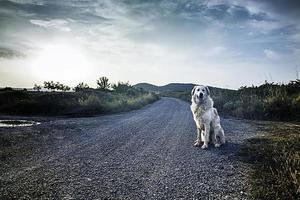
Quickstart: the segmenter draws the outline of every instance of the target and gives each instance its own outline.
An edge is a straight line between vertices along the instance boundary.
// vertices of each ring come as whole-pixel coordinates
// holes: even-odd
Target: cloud
[[[291,19],[296,19],[300,17],[300,1],[298,0],[283,0],[285,1],[279,0],[271,0],[273,1],[267,0],[251,0],[258,5],[262,6],[262,8],[276,15],[285,16],[289,17]]]
[[[291,35],[291,39],[295,42],[299,43],[300,41],[300,32],[296,33]]]
[[[95,73],[107,73],[107,76],[112,75],[112,79],[120,77],[125,79],[138,81],[139,77],[157,79],[156,74],[160,73],[162,77],[171,72],[170,79],[174,77],[180,77],[185,74],[187,82],[195,69],[201,72],[208,70],[223,73],[225,66],[230,66],[233,74],[244,61],[246,67],[255,65],[276,67],[273,62],[288,55],[292,57],[296,55],[286,53],[300,45],[296,20],[300,19],[277,9],[284,3],[288,4],[292,1],[274,1],[276,5],[271,5],[272,1],[262,0],[237,1],[233,0],[129,0],[68,0],[64,1],[52,0],[0,0],[0,43],[13,51],[20,52],[20,49],[26,50],[32,48],[33,54],[49,43],[62,43],[68,46],[73,46],[85,52],[98,67]],[[152,72],[151,76],[147,73],[142,74],[143,71]],[[188,69],[190,73],[183,73]],[[136,71],[135,77],[131,74]],[[212,65],[214,69],[209,69]]]
[[[218,47],[214,47],[210,49],[206,52],[205,51],[205,55],[210,56],[218,56],[224,54],[224,53],[227,49],[226,47],[222,46],[216,46]]]
[[[269,49],[265,49],[264,52],[264,53],[266,57],[267,58],[271,60],[279,60],[281,57],[281,55],[274,51]]]
[[[8,59],[17,58],[21,58],[26,57],[24,56],[26,55],[21,52],[8,48],[4,47],[0,47],[0,59],[3,58]]]
[[[69,22],[65,20],[61,19],[45,20],[35,20],[33,19],[29,21],[32,22],[30,23],[46,28],[53,28],[63,31],[68,32],[72,30],[67,26]]]
[[[279,21],[272,21],[262,20],[260,21],[256,20],[252,20],[248,22],[250,26],[251,27],[263,33],[270,33],[268,32],[273,31],[284,28],[285,27],[289,25]]]
[[[44,5],[45,3],[45,1],[41,0],[8,0],[11,2],[19,4],[31,4],[40,5]]]

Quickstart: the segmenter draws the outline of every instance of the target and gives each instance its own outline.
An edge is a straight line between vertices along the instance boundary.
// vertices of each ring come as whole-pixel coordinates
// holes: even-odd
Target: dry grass
[[[216,88],[211,88],[211,95],[214,101],[214,105],[222,116],[226,116],[249,119],[266,120],[289,121],[300,121],[300,79],[295,80],[287,84],[282,84],[266,83],[259,86],[243,87],[238,90],[231,90]],[[161,95],[166,96],[170,96],[182,99],[190,103],[191,96],[190,91],[174,91],[172,92],[166,92]]]
[[[292,200],[300,199],[300,127],[296,125],[286,125],[279,123],[263,129],[265,136],[256,138],[249,139],[239,153],[241,160],[252,164],[254,170],[251,173],[249,182],[251,186],[251,193],[254,199],[288,199]]]
[[[152,93],[131,89],[127,92],[103,91],[89,89],[88,91],[72,92],[38,92],[16,91],[0,91],[0,114],[17,115],[57,115],[80,116],[90,116],[100,114],[113,113],[126,111],[140,108],[159,99],[159,97],[153,93]]]

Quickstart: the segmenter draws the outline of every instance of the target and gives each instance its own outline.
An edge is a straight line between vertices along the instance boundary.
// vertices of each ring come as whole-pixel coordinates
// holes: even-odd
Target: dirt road
[[[2,138],[2,154],[0,168],[0,199],[11,199],[15,198],[34,199],[154,199],[247,199],[247,187],[245,180],[248,167],[237,160],[236,153],[243,140],[256,135],[256,126],[251,122],[228,119],[222,119],[222,123],[227,139],[226,145],[218,149],[211,146],[206,151],[192,146],[196,136],[196,128],[192,118],[188,103],[172,98],[162,98],[162,99],[140,110],[115,115],[86,118],[73,118],[39,119],[43,122],[39,125],[30,127],[0,128],[0,134],[13,135],[13,140]]]

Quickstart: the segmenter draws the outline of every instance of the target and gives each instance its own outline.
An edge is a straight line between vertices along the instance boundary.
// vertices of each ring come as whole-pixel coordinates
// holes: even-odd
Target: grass
[[[117,92],[115,91],[101,91],[92,89],[76,92],[41,92],[19,91],[10,90],[6,91],[0,91],[0,114],[13,115],[44,115],[53,116],[57,115],[80,116],[90,116],[99,114],[116,113],[140,108],[159,99],[159,97],[155,94],[137,90],[130,88],[130,91]]]
[[[292,200],[300,199],[300,130],[299,126],[286,126],[279,124],[275,124],[271,127],[265,126],[264,130],[265,136],[249,139],[239,152],[239,156],[242,161],[252,164],[253,170],[250,175],[251,194],[254,199],[288,199]]]
[[[214,101],[214,105],[222,116],[227,116],[239,118],[263,120],[292,121],[300,121],[300,79],[295,80],[287,84],[282,84],[266,83],[259,86],[242,87],[238,90],[232,90],[216,88],[211,88],[211,95]],[[169,96],[179,98],[184,100],[190,102],[191,96],[190,91],[175,91],[171,92],[162,93],[162,96]]]

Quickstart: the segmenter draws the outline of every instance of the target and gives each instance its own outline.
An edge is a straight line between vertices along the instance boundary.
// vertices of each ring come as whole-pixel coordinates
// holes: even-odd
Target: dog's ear
[[[210,91],[208,86],[205,87],[205,88],[207,95],[210,95]]]
[[[196,86],[194,86],[191,92],[192,97],[193,96],[196,88]]]

